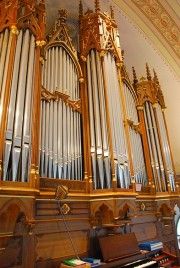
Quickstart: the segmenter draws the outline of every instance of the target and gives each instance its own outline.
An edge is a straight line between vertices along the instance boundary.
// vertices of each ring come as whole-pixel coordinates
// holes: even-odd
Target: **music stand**
[[[61,214],[64,224],[70,240],[74,253],[76,257],[76,258],[80,260],[79,256],[78,255],[74,244],[70,233],[68,227],[67,222],[66,224],[65,216],[62,210],[61,209],[60,201],[66,198],[67,198],[68,194],[68,188],[66,186],[62,185],[58,185],[55,193],[55,200],[57,200],[59,210],[59,214]]]

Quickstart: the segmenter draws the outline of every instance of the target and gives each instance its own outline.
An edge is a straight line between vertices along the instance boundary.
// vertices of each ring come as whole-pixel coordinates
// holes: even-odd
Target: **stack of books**
[[[147,242],[143,242],[139,243],[139,246],[141,250],[153,251],[154,250],[159,250],[163,248],[163,245],[161,241],[145,241]]]

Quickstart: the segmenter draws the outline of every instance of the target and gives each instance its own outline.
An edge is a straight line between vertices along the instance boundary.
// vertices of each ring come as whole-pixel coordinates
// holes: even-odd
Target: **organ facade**
[[[156,71],[151,72],[146,63],[146,77],[137,78],[135,68],[133,68],[133,83],[129,78],[123,60],[123,52],[120,44],[119,33],[111,6],[111,14],[101,12],[100,1],[95,1],[94,11],[89,9],[84,12],[82,0],[79,4],[79,38],[78,51],[74,48],[66,26],[67,11],[62,9],[51,33],[45,38],[46,22],[46,11],[44,1],[25,0],[21,1],[0,1],[0,127],[0,190],[1,194],[0,201],[0,267],[57,267],[62,259],[73,256],[74,252],[68,237],[63,218],[58,209],[58,204],[54,196],[58,185],[68,188],[68,198],[61,201],[61,209],[66,217],[72,238],[80,256],[87,256],[95,253],[91,243],[98,235],[110,232],[135,232],[138,242],[155,239],[162,240],[165,251],[178,256],[178,250],[174,220],[174,206],[179,204],[179,187],[176,177],[165,117],[165,102]],[[7,257],[12,253],[12,259]],[[25,254],[29,251],[29,257]]]

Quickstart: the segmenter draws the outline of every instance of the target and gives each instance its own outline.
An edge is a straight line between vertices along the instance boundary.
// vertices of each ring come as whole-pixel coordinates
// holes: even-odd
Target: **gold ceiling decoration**
[[[147,1],[139,0],[132,0],[132,1],[144,14],[151,22],[161,34],[171,47],[178,57],[180,57],[180,30],[178,26],[169,14],[158,0],[151,0]]]

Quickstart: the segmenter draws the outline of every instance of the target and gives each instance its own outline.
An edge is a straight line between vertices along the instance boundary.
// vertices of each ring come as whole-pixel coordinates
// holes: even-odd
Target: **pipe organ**
[[[62,213],[66,216],[71,234],[79,256],[85,256],[97,249],[91,247],[91,243],[100,234],[111,232],[134,232],[138,241],[161,239],[169,250],[178,253],[175,228],[173,224],[174,206],[179,200],[179,186],[176,177],[165,117],[165,102],[156,71],[152,79],[148,65],[146,65],[146,76],[138,80],[134,67],[132,83],[127,73],[119,39],[119,35],[112,6],[110,14],[101,12],[99,0],[95,0],[95,11],[89,9],[84,13],[81,0],[79,6],[79,29],[77,41],[75,45],[69,35],[66,9],[59,10],[59,17],[56,21],[51,33],[45,38],[46,22],[45,0],[32,0],[12,1],[1,0],[0,5],[0,207],[0,267],[39,267],[59,267],[59,262],[66,258],[71,258],[74,254],[69,243]],[[66,199],[57,204],[57,199],[54,195],[57,189],[66,189]],[[167,230],[164,221],[170,225]],[[27,250],[30,254],[27,259]]]
[[[59,18],[56,22],[52,34],[48,37],[46,46],[42,48],[44,41],[39,41],[43,36],[40,29],[33,21],[34,11],[29,5],[22,6],[17,23],[18,28],[10,23],[3,26],[0,36],[1,65],[0,74],[1,97],[0,101],[1,109],[0,121],[2,126],[1,137],[3,141],[0,152],[3,172],[1,177],[1,181],[28,182],[33,173],[38,177],[83,181],[86,175],[89,180],[89,189],[102,189],[134,189],[134,184],[139,183],[150,188],[153,184],[157,192],[170,191],[176,191],[174,176],[174,170],[164,114],[162,110],[165,106],[157,75],[152,79],[147,65],[147,80],[141,79],[139,83],[135,76],[133,87],[124,67],[117,26],[115,22],[113,10],[111,6],[111,17],[106,12],[101,14],[99,2],[95,0],[95,14],[91,9],[83,14],[83,6],[80,0],[79,10],[80,32],[80,55],[79,59],[69,37],[65,23],[67,15],[65,10],[59,10]],[[43,12],[43,5],[41,1],[36,12]],[[145,159],[146,153],[150,155],[150,160]],[[143,110],[143,115],[139,110],[140,106]],[[15,35],[14,43],[12,46],[13,35]],[[43,19],[41,25],[44,31],[43,24]]]
[[[67,31],[64,25],[64,21],[66,16],[66,12],[61,10],[60,12],[60,17],[53,30],[54,34],[51,37],[45,49],[45,62],[42,71],[42,86],[41,117],[40,150],[39,168],[41,177],[55,178],[73,180],[82,180],[83,176],[82,148],[81,103],[79,80],[82,77],[76,54],[68,36]]]

